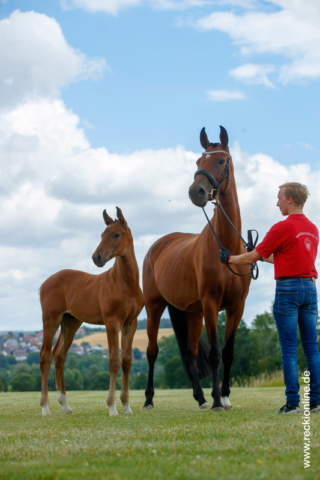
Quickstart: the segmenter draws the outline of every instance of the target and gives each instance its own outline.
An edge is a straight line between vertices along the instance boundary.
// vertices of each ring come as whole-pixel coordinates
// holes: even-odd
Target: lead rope
[[[247,232],[249,237],[249,232],[255,231],[257,233],[257,237],[254,246],[251,241],[246,242],[233,224],[229,218],[218,200],[216,202],[211,202],[215,205],[219,207],[233,228],[244,243],[245,248],[249,251],[247,247],[255,247],[258,239],[258,232],[255,230],[251,230]],[[229,270],[234,274],[241,277],[251,275],[254,280],[258,279],[259,274],[259,270],[258,265],[255,263],[250,266],[250,271],[246,274],[240,274],[232,270],[229,264],[226,264]],[[219,245],[220,249],[224,248],[221,243],[205,211],[203,206],[202,209],[209,225]],[[252,236],[251,239],[252,241]]]

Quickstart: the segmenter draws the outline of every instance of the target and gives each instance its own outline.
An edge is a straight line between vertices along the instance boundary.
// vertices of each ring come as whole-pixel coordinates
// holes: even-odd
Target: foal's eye
[[[113,238],[117,238],[121,235],[119,233],[115,233],[113,236]]]

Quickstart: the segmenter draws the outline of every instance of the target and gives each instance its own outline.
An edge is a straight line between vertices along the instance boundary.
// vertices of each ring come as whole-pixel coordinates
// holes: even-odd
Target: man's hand
[[[231,252],[225,248],[223,246],[219,253],[220,255],[220,259],[221,263],[226,264],[228,264],[231,256]]]

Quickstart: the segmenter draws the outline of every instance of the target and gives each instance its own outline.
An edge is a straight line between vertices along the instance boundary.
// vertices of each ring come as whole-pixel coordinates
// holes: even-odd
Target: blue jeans
[[[283,370],[286,389],[287,405],[290,407],[300,404],[297,356],[297,325],[299,325],[300,334],[302,345],[310,374],[310,404],[320,403],[320,357],[317,342],[317,331],[316,327],[318,315],[318,307],[316,285],[311,281],[304,281],[298,279],[290,279],[279,282],[276,287],[276,294],[273,310],[278,332],[281,348]]]

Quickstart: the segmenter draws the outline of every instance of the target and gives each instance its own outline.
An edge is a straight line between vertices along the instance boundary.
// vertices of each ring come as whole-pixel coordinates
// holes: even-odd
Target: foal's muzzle
[[[102,257],[99,252],[98,253],[94,253],[92,256],[92,259],[94,263],[97,267],[102,267],[106,264],[107,260],[107,258],[106,257]]]

